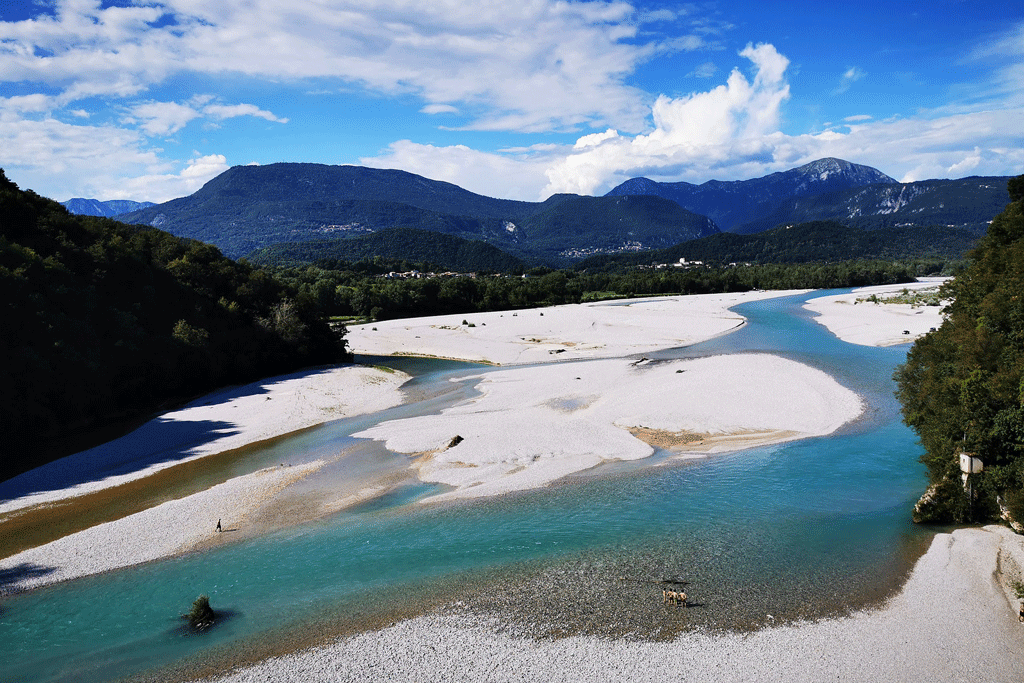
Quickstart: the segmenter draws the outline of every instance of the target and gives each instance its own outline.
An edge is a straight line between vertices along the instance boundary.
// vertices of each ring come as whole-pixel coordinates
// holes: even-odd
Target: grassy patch
[[[587,291],[582,294],[581,299],[582,302],[597,301],[622,298],[622,295],[614,291],[598,291]]]
[[[902,289],[899,293],[886,297],[879,297],[873,293],[870,297],[859,298],[855,301],[859,302],[898,304],[908,304],[913,307],[928,306],[940,306],[942,302],[938,288],[932,288],[916,290]]]

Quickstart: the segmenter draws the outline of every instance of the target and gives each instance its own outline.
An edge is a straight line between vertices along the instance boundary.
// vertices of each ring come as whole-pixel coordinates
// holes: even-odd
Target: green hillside
[[[580,269],[617,269],[662,263],[674,263],[682,259],[722,264],[737,262],[790,264],[820,262],[835,262],[857,259],[879,259],[883,260],[917,258],[960,259],[978,239],[972,231],[941,226],[884,228],[870,231],[847,227],[835,221],[815,221],[749,235],[721,233],[677,245],[667,249],[634,254],[596,257],[580,262],[576,267]]]
[[[292,267],[313,264],[323,268],[335,268],[341,263],[372,259],[376,257],[392,260],[403,260],[423,264],[422,270],[436,270],[445,271],[522,273],[526,268],[521,260],[481,241],[472,241],[440,233],[408,228],[389,228],[367,235],[341,239],[280,243],[255,251],[246,258],[256,265]]]
[[[556,195],[545,202],[545,208],[524,221],[523,229],[532,251],[548,262],[566,263],[597,252],[660,248],[716,233],[717,229],[710,219],[686,210],[670,200],[648,195],[630,196],[586,197],[571,195]]]
[[[1001,496],[1018,520],[1024,521],[1024,293],[1024,175],[1008,181],[1010,204],[992,222],[985,236],[970,254],[970,266],[943,287],[943,295],[951,301],[943,325],[914,343],[906,362],[895,374],[905,422],[918,433],[926,452],[922,457],[933,485],[915,512],[915,520],[934,522],[960,522],[998,518],[997,496]],[[983,460],[984,473],[972,476],[976,500],[967,499],[960,477],[959,454],[964,451]]]
[[[167,401],[206,391],[226,384],[251,380],[313,364],[335,361],[345,356],[344,341],[328,327],[317,309],[287,285],[263,271],[227,259],[213,246],[106,219],[72,215],[58,203],[21,190],[0,171],[0,287],[4,316],[0,347],[0,418],[4,440],[0,479],[84,446],[78,437],[121,420],[135,419]]]

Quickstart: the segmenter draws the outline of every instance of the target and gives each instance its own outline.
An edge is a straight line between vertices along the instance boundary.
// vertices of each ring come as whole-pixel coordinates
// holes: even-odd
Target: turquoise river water
[[[621,466],[544,489],[494,500],[441,506],[408,504],[429,492],[429,487],[407,486],[376,502],[314,522],[207,551],[86,578],[0,599],[0,681],[100,681],[165,672],[180,667],[218,666],[306,631],[371,619],[388,608],[377,603],[380,595],[409,590],[419,596],[454,594],[459,586],[563,566],[632,568],[636,580],[667,575],[691,579],[703,609],[691,612],[711,625],[754,628],[765,614],[794,618],[830,614],[898,588],[906,563],[930,536],[909,523],[909,510],[926,482],[915,437],[900,421],[891,376],[908,347],[872,348],[843,343],[814,322],[799,305],[815,294],[768,300],[737,307],[750,322],[739,331],[699,345],[647,354],[655,359],[754,351],[775,353],[820,368],[864,397],[868,407],[863,418],[830,436],[744,451],[669,467]],[[383,419],[437,409],[473,389],[468,386],[451,394],[368,417],[332,423],[274,445],[271,453],[254,454],[252,469],[285,458],[298,463],[355,441],[347,434]],[[199,637],[183,633],[179,616],[201,592],[229,618]],[[404,367],[419,374],[414,384],[425,389],[445,385],[450,377],[481,372],[480,366],[403,360]],[[746,599],[756,591],[763,603]]]

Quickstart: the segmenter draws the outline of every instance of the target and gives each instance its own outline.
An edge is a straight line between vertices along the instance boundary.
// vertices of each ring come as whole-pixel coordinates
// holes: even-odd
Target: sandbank
[[[393,320],[351,326],[347,337],[350,348],[357,354],[378,355],[410,355],[457,359],[501,365],[540,363],[559,360],[619,357],[690,345],[724,334],[742,325],[745,318],[727,309],[740,303],[795,294],[810,290],[789,290],[660,297],[567,305],[545,308]]]
[[[132,484],[175,466],[335,419],[380,411],[403,402],[401,385],[410,378],[403,372],[360,366],[342,366],[293,373],[209,394],[178,410],[164,414],[122,438],[54,462],[1,484],[0,492],[6,498],[0,506],[0,533],[5,532],[5,523],[16,526],[27,513],[42,518],[31,523],[49,527],[47,515],[68,515],[63,507],[50,507],[72,498],[90,502],[90,494],[108,489],[117,494],[127,482]],[[263,523],[252,518],[278,493],[326,464],[319,460],[293,467],[271,468],[231,479],[207,489],[122,516],[107,513],[102,522],[0,560],[0,572],[6,576],[0,592],[13,592],[183,553],[201,546],[235,540],[256,531]],[[215,534],[217,519],[231,532]]]
[[[934,288],[949,278],[936,277],[932,278],[922,278],[916,283],[876,286],[859,288],[848,294],[819,297],[806,302],[803,307],[815,313],[815,321],[825,326],[839,338],[850,343],[872,346],[886,346],[909,343],[942,324],[942,306],[914,306],[910,304],[876,303],[864,300],[873,295],[881,299],[887,298],[906,290],[912,291]]]
[[[0,483],[0,515],[25,508],[84,494],[145,477],[172,465],[226,451],[335,419],[376,412],[400,404],[403,399],[400,387],[410,377],[404,373],[363,366],[351,365],[310,370],[270,378],[206,395],[177,410],[163,414],[121,438],[61,459]]]
[[[52,583],[129,566],[229,541],[246,525],[250,517],[282,489],[320,469],[326,462],[316,461],[302,465],[273,467],[235,478],[185,498],[170,501],[118,520],[101,524],[1,560],[0,572],[12,577],[0,587],[0,593],[21,591]],[[219,521],[224,531],[215,531]]]
[[[463,379],[480,383],[481,396],[433,416],[384,423],[357,435],[383,440],[391,451],[416,454],[413,466],[421,480],[448,484],[454,489],[440,498],[474,497],[538,487],[609,460],[631,460],[650,456],[656,446],[692,456],[829,433],[861,412],[860,399],[824,374],[797,363],[762,354],[667,362],[639,362],[624,359],[589,361],[503,370]],[[373,368],[349,366],[291,374],[211,394],[150,422],[125,437],[56,462],[0,484],[0,514],[12,514],[149,476],[164,468],[336,418],[379,411],[401,403],[406,374]],[[452,328],[450,318],[394,321],[374,339],[389,339],[409,353],[513,363],[613,356],[693,343],[739,328],[744,319],[726,309],[738,303],[792,292],[757,293],[661,298],[478,315],[476,327]],[[210,541],[215,521],[208,518],[255,484],[250,475],[183,498],[78,532],[6,559],[0,567],[34,566],[47,568],[7,587],[16,590],[172,555]],[[287,477],[251,499],[259,504],[297,479]],[[149,539],[145,547],[122,543],[128,524],[134,537]],[[342,498],[358,502],[377,489],[369,488]],[[381,353],[388,349],[372,349],[355,342],[352,347],[363,353]],[[237,514],[251,517],[256,508],[242,505]],[[411,345],[421,331],[430,343]],[[456,434],[465,441],[448,448]],[[116,552],[109,549],[112,538],[119,544]],[[94,559],[93,546],[105,560]]]
[[[765,354],[737,354],[693,359],[654,362],[611,359],[498,370],[463,379],[478,380],[481,394],[434,415],[387,421],[353,435],[381,440],[389,450],[416,455],[415,467],[421,480],[451,485],[455,490],[429,499],[480,497],[537,487],[611,460],[637,460],[654,454],[652,444],[688,455],[719,452],[831,433],[863,412],[862,400],[825,373],[796,362]]]

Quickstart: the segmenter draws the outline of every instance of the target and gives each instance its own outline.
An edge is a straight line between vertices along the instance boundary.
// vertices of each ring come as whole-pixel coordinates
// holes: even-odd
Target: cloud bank
[[[407,141],[380,157],[363,159],[364,164],[400,168],[456,183],[483,194],[538,201],[556,193],[602,194],[629,178],[643,176],[666,182],[747,179],[786,169],[829,156],[877,167],[904,182],[935,178],[1024,172],[1024,106],[1005,99],[997,109],[921,112],[919,116],[878,121],[867,115],[852,115],[820,132],[795,135],[783,133],[784,105],[791,95],[786,76],[790,61],[770,44],[749,45],[737,54],[749,61],[753,76],[748,78],[737,66],[722,85],[676,98],[659,96],[650,109],[651,131],[631,136],[614,129],[579,137],[574,145],[487,155],[464,148],[426,148]],[[865,74],[853,67],[839,76],[844,81],[857,81]],[[445,158],[444,169],[431,168],[431,159]],[[997,73],[999,87],[1005,82],[1005,70]],[[484,173],[487,167],[501,169],[501,173]],[[513,188],[506,180],[510,176],[518,180]]]
[[[164,200],[187,194],[231,163],[246,163],[253,157],[230,159],[213,132],[256,119],[277,130],[292,127],[279,102],[317,92],[343,100],[347,93],[409,103],[418,116],[466,133],[465,140],[494,140],[493,133],[544,134],[544,143],[486,151],[466,145],[424,144],[397,130],[380,154],[359,160],[368,165],[401,168],[494,196],[536,200],[555,192],[602,193],[627,178],[641,175],[664,181],[749,178],[831,155],[871,165],[901,179],[1024,172],[1022,122],[1024,113],[1024,21],[1014,25],[964,56],[972,64],[992,64],[989,80],[943,108],[884,119],[853,111],[839,123],[809,132],[787,130],[786,107],[791,98],[790,60],[769,42],[748,43],[731,66],[706,59],[732,25],[713,21],[711,11],[693,6],[646,9],[618,0],[530,0],[510,5],[500,0],[416,2],[408,0],[252,0],[244,4],[170,0],[107,7],[98,0],[55,0],[50,11],[30,19],[0,23],[0,164],[24,186],[44,188],[49,195]],[[702,51],[682,72],[706,85],[689,94],[648,92],[631,83],[639,68],[653,60]],[[850,65],[833,75],[833,95],[861,89],[877,76]],[[211,135],[183,143],[183,136],[196,130]]]

